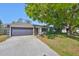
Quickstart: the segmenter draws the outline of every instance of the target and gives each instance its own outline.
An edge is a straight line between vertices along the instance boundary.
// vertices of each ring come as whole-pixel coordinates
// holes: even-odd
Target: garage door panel
[[[29,28],[23,29],[25,28],[12,28],[12,36],[16,36],[27,35],[32,35],[33,33],[33,29],[31,28],[27,29]]]

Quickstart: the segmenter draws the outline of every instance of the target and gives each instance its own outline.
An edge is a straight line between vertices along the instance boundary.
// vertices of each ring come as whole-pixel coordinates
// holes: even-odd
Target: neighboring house
[[[0,35],[6,35],[7,33],[7,28],[3,23],[0,29]]]
[[[8,32],[9,36],[17,36],[30,35],[37,35],[41,34],[46,31],[46,26],[44,25],[34,25],[27,23],[13,23],[9,25],[7,25],[7,31],[8,29],[7,34]]]

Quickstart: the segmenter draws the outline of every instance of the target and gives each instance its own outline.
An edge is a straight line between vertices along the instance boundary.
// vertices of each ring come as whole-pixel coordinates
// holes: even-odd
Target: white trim
[[[42,28],[40,26],[38,29],[38,33],[39,35],[42,34]]]
[[[33,36],[35,34],[34,27],[33,28]]]
[[[9,31],[9,36],[11,36],[11,25]]]

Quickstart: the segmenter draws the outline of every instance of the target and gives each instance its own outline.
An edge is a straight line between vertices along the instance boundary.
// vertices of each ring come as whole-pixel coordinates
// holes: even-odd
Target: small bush
[[[55,33],[54,33],[50,31],[51,32],[47,32],[47,34],[46,34],[48,38],[49,39],[53,39],[55,37]]]
[[[47,35],[48,39],[53,39],[55,36],[55,34],[49,34],[51,35]]]

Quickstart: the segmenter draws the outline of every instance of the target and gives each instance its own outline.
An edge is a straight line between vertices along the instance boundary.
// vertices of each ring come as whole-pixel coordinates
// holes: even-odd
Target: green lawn
[[[5,40],[9,37],[6,35],[0,35],[0,42],[6,41]]]
[[[41,40],[45,43],[52,49],[56,51],[59,55],[66,56],[79,56],[79,41],[72,38],[67,37],[62,35],[59,35],[54,38],[52,39],[47,39],[46,35],[45,37],[39,37],[40,39]]]

